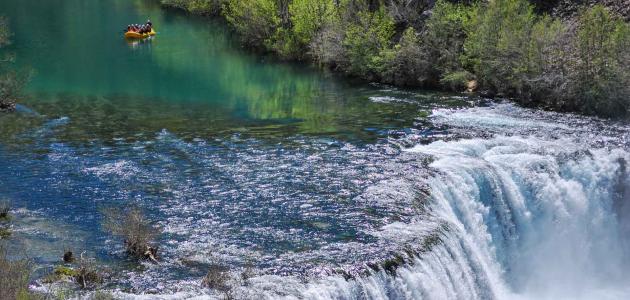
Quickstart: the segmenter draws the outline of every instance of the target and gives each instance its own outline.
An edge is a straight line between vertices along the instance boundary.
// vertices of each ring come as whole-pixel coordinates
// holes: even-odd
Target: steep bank
[[[630,44],[630,25],[622,20],[628,17],[627,6],[616,1],[588,1],[581,3],[561,1],[549,2],[517,0],[502,0],[469,4],[470,1],[411,1],[405,3],[372,1],[297,0],[293,1],[187,0],[164,0],[164,4],[195,12],[217,15],[221,13],[240,35],[244,44],[253,48],[274,52],[286,59],[309,60],[331,69],[370,81],[405,86],[418,86],[460,91],[465,89],[482,91],[489,96],[512,97],[521,103],[558,110],[619,117],[627,116],[630,105],[630,72],[626,66],[630,63],[630,54],[625,50]],[[545,17],[542,13],[548,13],[558,18]]]

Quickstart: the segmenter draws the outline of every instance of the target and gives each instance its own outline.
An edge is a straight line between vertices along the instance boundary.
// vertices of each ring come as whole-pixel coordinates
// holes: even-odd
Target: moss
[[[382,268],[387,272],[391,274],[394,274],[398,268],[402,266],[405,262],[405,258],[401,255],[399,254],[395,254],[393,258],[384,261],[381,265]]]
[[[63,266],[57,266],[54,271],[54,274],[62,276],[73,277],[77,275],[78,273],[77,271],[69,267]]]
[[[431,114],[431,112],[426,110],[422,110],[418,112],[418,117],[420,118],[424,118],[422,119],[428,118]]]

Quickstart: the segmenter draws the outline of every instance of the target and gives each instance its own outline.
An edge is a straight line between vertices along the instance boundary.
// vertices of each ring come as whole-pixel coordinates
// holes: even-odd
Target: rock
[[[63,256],[63,261],[67,263],[70,263],[74,261],[73,252],[71,251],[66,251]]]
[[[12,101],[0,100],[0,112],[11,112],[15,110],[16,106],[17,105],[13,102]]]
[[[478,87],[478,81],[476,80],[471,80],[466,83],[466,88],[467,92],[471,93],[476,91]]]

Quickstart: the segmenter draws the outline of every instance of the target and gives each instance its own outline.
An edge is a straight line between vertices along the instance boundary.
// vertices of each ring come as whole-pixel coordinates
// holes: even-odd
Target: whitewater
[[[489,104],[466,108],[434,108],[428,118],[419,118],[412,129],[391,133],[376,143],[363,145],[331,138],[291,137],[274,144],[235,135],[214,140],[181,138],[165,129],[151,138],[128,141],[122,139],[80,147],[57,140],[58,132],[75,121],[71,118],[52,119],[24,138],[36,140],[44,155],[4,152],[2,180],[26,199],[65,199],[64,205],[78,208],[76,217],[64,219],[65,206],[33,201],[30,209],[16,212],[24,223],[17,227],[16,234],[24,237],[24,249],[46,249],[66,247],[100,249],[102,257],[125,258],[125,253],[117,241],[75,226],[98,227],[98,209],[105,203],[135,204],[147,208],[163,232],[160,264],[143,263],[138,269],[115,263],[110,264],[118,273],[109,291],[123,299],[222,299],[227,295],[201,286],[207,266],[219,263],[232,266],[230,298],[239,299],[491,299],[504,300],[559,299],[630,299],[630,179],[628,175],[630,129],[625,123],[521,108],[510,104]],[[253,276],[240,280],[247,258],[253,263]],[[39,263],[54,266],[58,258],[51,254]],[[18,177],[35,169],[41,170],[29,177]],[[43,217],[57,215],[56,224]],[[46,290],[46,286],[35,283],[33,289]]]
[[[373,271],[370,275],[348,280],[338,276],[330,276],[297,288],[298,295],[285,297],[296,299],[630,299],[629,238],[630,194],[627,164],[630,155],[626,146],[627,131],[599,120],[549,113],[541,113],[504,104],[489,107],[460,110],[435,110],[432,117],[434,121],[471,138],[454,138],[406,148],[407,153],[430,158],[429,168],[436,172],[428,181],[430,193],[424,214],[405,224],[390,224],[381,228],[382,234],[402,239],[410,232],[425,234],[425,239],[431,238],[431,228],[437,228],[439,238],[432,240],[428,248],[407,257],[406,263],[392,272],[387,270]],[[592,138],[593,129],[600,133],[606,126],[612,136],[599,135],[597,139]]]

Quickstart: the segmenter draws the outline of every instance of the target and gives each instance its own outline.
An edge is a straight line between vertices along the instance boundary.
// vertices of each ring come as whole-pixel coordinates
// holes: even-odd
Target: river
[[[66,248],[93,257],[113,275],[102,288],[124,299],[188,299],[221,298],[224,294],[202,287],[201,280],[212,265],[228,266],[236,284],[231,296],[241,299],[630,299],[630,194],[627,163],[630,158],[630,127],[628,123],[534,110],[462,95],[404,89],[355,82],[304,64],[287,63],[245,51],[223,23],[161,9],[156,1],[96,0],[9,0],[0,2],[0,14],[9,17],[14,37],[9,50],[17,55],[16,65],[33,73],[17,113],[0,115],[0,198],[8,198],[16,209],[10,248],[36,261],[36,279],[51,271]],[[164,231],[160,236],[160,264],[136,263],[127,258],[119,240],[101,229],[102,209],[113,206],[138,206]],[[122,39],[122,29],[129,23],[141,23],[150,18],[159,34],[151,40],[132,42]],[[236,279],[246,270],[253,276],[245,281]],[[47,287],[34,281],[35,290]]]

